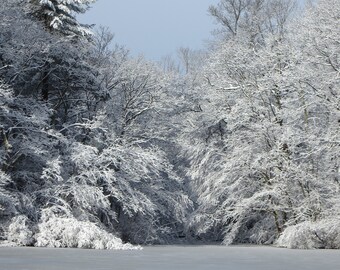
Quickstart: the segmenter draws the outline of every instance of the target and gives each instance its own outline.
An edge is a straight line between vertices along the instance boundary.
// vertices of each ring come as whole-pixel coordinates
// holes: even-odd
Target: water
[[[110,269],[119,270],[128,270],[132,269],[149,270],[204,270],[216,270],[214,269],[232,270],[340,270],[340,250],[294,250],[266,247],[248,247],[238,246],[234,247],[212,246],[157,246],[155,247],[146,247],[142,250],[130,251],[124,251],[65,249],[31,248],[0,248],[0,270],[106,270]]]

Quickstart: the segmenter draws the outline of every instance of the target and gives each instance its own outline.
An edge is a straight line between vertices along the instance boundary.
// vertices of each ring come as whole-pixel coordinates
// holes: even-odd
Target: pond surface
[[[154,246],[152,247],[146,247],[142,250],[124,251],[65,249],[33,248],[0,248],[0,270],[106,270],[110,269],[121,270],[139,269],[144,270],[215,270],[215,269],[226,270],[340,270],[340,250],[295,250],[267,247],[255,247],[235,246],[231,247],[215,246]]]

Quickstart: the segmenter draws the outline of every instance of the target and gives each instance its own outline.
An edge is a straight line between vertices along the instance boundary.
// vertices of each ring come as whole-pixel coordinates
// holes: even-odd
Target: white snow
[[[182,270],[189,270],[193,269],[198,270],[215,270],[219,269],[228,270],[320,270],[336,270],[340,269],[340,259],[339,252],[335,250],[294,250],[259,246],[257,247],[235,246],[231,247],[215,246],[154,246],[152,247],[146,247],[142,250],[122,251],[70,249],[28,248],[0,248],[0,269],[13,270],[55,270],[59,269],[68,270],[94,270],[98,269],[103,270],[107,269],[128,270],[133,269],[144,270]]]

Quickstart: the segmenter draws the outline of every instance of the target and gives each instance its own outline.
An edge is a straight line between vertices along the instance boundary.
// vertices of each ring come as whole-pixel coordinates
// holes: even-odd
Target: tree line
[[[340,248],[339,219],[340,190],[339,175],[339,10],[337,0],[310,2],[302,12],[294,0],[222,0],[208,12],[220,25],[209,48],[198,52],[183,47],[179,51],[182,68],[172,59],[166,56],[160,63],[152,63],[142,57],[132,58],[125,47],[114,43],[114,36],[106,27],[100,27],[93,31],[78,22],[74,14],[86,12],[93,0],[74,1],[2,0],[0,32],[0,239],[19,245],[95,248],[133,248],[125,243],[146,244],[194,243],[199,241],[229,244],[240,243],[271,244],[295,248]]]

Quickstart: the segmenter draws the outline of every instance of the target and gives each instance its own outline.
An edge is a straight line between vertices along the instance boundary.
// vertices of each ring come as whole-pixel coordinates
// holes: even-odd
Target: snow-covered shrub
[[[48,210],[42,213],[42,221],[38,226],[39,231],[36,235],[36,241],[35,246],[40,247],[67,248],[103,249],[136,249],[140,248],[129,244],[123,244],[120,239],[98,227],[96,224],[89,222],[79,221],[72,217],[58,217],[56,216]]]
[[[326,219],[316,222],[312,222],[308,221],[292,226],[288,227],[282,234],[279,238],[276,243],[277,246],[298,249],[313,249],[317,248],[336,249],[340,249],[340,217],[331,219]]]
[[[13,218],[11,223],[8,228],[8,241],[20,246],[29,246],[33,244],[34,242],[32,227],[31,228],[32,225],[28,218],[24,215],[20,215]]]

